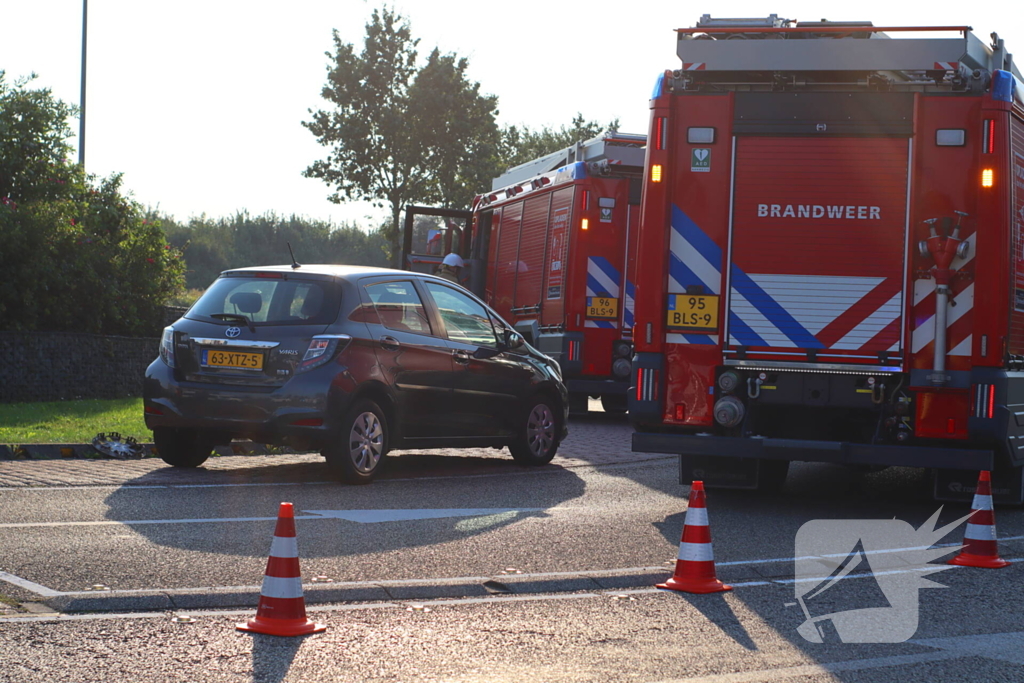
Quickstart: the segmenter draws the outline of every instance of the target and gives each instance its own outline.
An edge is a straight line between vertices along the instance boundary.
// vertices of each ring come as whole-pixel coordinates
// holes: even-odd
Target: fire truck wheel
[[[625,394],[617,395],[603,395],[601,398],[602,407],[605,413],[618,415],[622,415],[626,413],[628,408],[627,400]]]
[[[549,398],[542,395],[536,397],[528,403],[528,408],[522,421],[522,429],[519,435],[509,448],[513,458],[519,465],[538,466],[550,463],[558,449],[560,429],[556,412],[551,406],[555,403]]]
[[[760,462],[760,470],[757,491],[765,493],[774,493],[779,491],[782,487],[787,477],[790,463],[784,460],[762,459]]]
[[[162,427],[154,430],[154,442],[159,457],[167,464],[177,468],[196,468],[205,462],[211,454],[214,443],[208,436],[197,430],[185,429],[177,429]]]

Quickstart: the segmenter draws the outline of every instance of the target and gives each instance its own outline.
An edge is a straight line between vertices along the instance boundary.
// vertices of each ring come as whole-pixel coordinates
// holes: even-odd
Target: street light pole
[[[84,169],[85,153],[86,108],[86,75],[87,71],[86,67],[87,53],[87,10],[88,0],[83,0],[82,31],[81,81],[80,104],[80,129],[78,150],[79,152],[79,163]]]

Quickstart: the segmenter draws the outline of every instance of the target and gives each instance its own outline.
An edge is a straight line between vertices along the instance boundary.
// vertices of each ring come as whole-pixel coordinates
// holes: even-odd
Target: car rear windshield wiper
[[[220,320],[240,322],[244,323],[248,328],[250,332],[256,332],[253,324],[247,316],[241,314],[227,313],[216,313],[209,316]]]

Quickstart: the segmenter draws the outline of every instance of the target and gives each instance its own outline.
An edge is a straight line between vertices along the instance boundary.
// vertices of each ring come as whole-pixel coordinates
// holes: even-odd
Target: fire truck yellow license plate
[[[208,367],[233,368],[252,370],[262,370],[263,364],[263,355],[260,353],[238,352],[231,352],[216,350],[211,350],[205,349],[202,354],[202,365]]]
[[[669,294],[668,299],[667,324],[668,328],[696,332],[716,332],[718,327],[719,305],[719,296],[703,295]]]
[[[589,318],[618,320],[619,303],[618,299],[606,297],[587,297],[586,317]]]

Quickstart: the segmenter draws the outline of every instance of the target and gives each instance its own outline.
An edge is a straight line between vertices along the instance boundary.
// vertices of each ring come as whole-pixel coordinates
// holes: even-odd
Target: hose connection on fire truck
[[[1001,38],[983,41],[966,26],[890,28],[866,22],[797,22],[782,18],[720,19],[704,15],[695,27],[677,30],[677,54],[683,65],[659,76],[651,101],[651,121],[638,234],[637,297],[629,407],[636,451],[681,454],[681,481],[703,479],[708,486],[764,489],[782,485],[790,461],[833,462],[871,470],[897,465],[931,469],[937,499],[961,499],[979,470],[994,470],[995,497],[1019,504],[1024,496],[1024,161],[1024,85]]]

